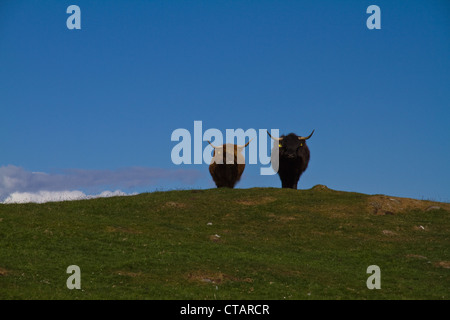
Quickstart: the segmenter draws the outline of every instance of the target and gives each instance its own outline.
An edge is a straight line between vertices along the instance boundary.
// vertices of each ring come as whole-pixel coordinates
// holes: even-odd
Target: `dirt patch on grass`
[[[123,276],[133,277],[133,278],[142,276],[144,274],[141,272],[137,272],[121,271],[116,271],[115,274]]]
[[[426,257],[421,255],[413,254],[409,254],[405,256],[408,258],[421,259],[429,259]]]
[[[120,233],[135,234],[141,234],[142,232],[138,230],[132,229],[133,228],[120,227],[108,226],[107,228],[107,232],[116,232]]]
[[[325,185],[323,185],[317,184],[319,185],[314,185],[316,186],[312,187],[312,190],[317,191],[333,191],[333,190],[329,188]]]
[[[297,219],[297,218],[293,216],[279,215],[273,214],[269,214],[268,217],[273,218],[280,221],[292,221]]]
[[[369,196],[368,200],[367,207],[370,212],[377,215],[393,215],[402,212],[410,210],[419,210],[429,212],[435,210],[443,209],[449,211],[450,211],[450,204],[444,203],[435,202],[423,200],[419,200],[407,198],[393,197],[382,195]]]
[[[326,204],[324,204],[326,205],[318,206],[312,210],[315,211],[328,217],[333,218],[347,218],[352,215],[357,214],[361,212],[359,209],[360,206],[355,204],[356,205],[352,206],[345,204],[336,204],[331,206]]]
[[[440,267],[447,269],[450,269],[450,261],[441,261],[434,264],[437,266]]]
[[[170,201],[168,202],[167,202],[162,206],[165,208],[186,208],[187,206],[186,204],[178,202]]]
[[[223,241],[220,235],[216,234],[214,235],[210,235],[209,238],[210,241],[219,243],[222,242],[223,242]]]
[[[266,197],[250,199],[245,199],[237,200],[236,203],[248,206],[259,205],[270,203],[276,201],[277,199],[273,197],[268,196]]]
[[[335,204],[331,205],[327,203],[323,204],[305,205],[302,206],[298,205],[283,205],[282,208],[286,210],[282,211],[286,214],[290,213],[294,213],[297,217],[301,217],[302,214],[317,213],[330,218],[345,218],[355,214],[360,214],[363,210],[361,205],[357,204],[352,206],[347,204]]]
[[[9,274],[11,272],[5,269],[0,267],[0,276],[5,276]]]
[[[390,230],[384,230],[381,232],[385,235],[390,236],[394,236],[398,235],[397,233]]]
[[[187,275],[187,279],[194,282],[208,283],[219,284],[229,281],[238,282],[243,282],[252,283],[254,279],[248,278],[240,278],[225,274],[221,272],[211,272],[195,271],[193,272],[192,272]]]

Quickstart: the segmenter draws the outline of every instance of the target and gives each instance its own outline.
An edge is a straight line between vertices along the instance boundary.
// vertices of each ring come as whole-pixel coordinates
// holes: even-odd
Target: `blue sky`
[[[315,134],[308,142],[311,152],[311,163],[298,184],[303,189],[322,183],[333,189],[450,201],[450,3],[446,1],[323,1],[118,1],[42,1],[2,0],[0,4],[0,112],[0,192],[77,189],[89,192],[100,192],[105,188],[134,192],[176,188],[214,188],[207,164],[174,166],[170,157],[172,148],[171,133],[179,127],[193,131],[194,120],[202,121],[204,129],[279,129],[281,133],[309,134],[315,128]],[[282,186],[277,176],[259,176],[260,165],[248,165],[238,188]],[[366,28],[367,6],[375,4],[381,8],[381,30],[370,30]],[[81,8],[81,30],[68,30],[66,9],[73,3]],[[42,172],[51,177],[50,182],[33,177],[32,172]],[[134,180],[124,178],[128,169]],[[92,175],[84,180],[77,176],[81,171],[84,177]],[[135,168],[143,171],[140,180]],[[69,181],[66,189],[62,181]]]

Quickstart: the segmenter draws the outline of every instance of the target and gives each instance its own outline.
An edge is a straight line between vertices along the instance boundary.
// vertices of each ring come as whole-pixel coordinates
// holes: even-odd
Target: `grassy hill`
[[[41,204],[0,205],[0,299],[450,299],[450,204],[336,191],[320,186],[307,190],[290,190],[267,188],[194,190],[158,192],[133,196]],[[81,270],[81,290],[69,290],[66,286],[68,265],[78,265]],[[381,290],[368,290],[366,268],[377,264],[381,270]]]

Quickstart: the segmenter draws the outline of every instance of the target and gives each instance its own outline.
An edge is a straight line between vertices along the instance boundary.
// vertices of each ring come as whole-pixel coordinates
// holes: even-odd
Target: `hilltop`
[[[320,185],[307,190],[290,190],[270,188],[190,190],[148,193],[132,196],[37,204],[0,204],[0,299],[308,299],[450,299],[450,242],[448,237],[450,229],[450,204],[385,196],[336,191]],[[68,290],[66,267],[77,264],[81,271],[81,290]],[[366,268],[377,264],[381,270],[381,290],[368,290]]]

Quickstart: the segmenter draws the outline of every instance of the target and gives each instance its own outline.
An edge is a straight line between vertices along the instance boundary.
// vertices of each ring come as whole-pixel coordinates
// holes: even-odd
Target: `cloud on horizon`
[[[53,192],[53,194],[49,193],[47,195],[54,195],[50,198],[57,198],[61,195],[66,195],[68,199],[79,196],[82,197],[87,195],[80,191],[80,189],[97,192],[109,189],[130,189],[140,187],[155,186],[159,184],[163,185],[168,182],[181,183],[185,185],[191,185],[202,176],[201,172],[197,170],[181,169],[168,169],[141,167],[135,167],[123,168],[115,170],[101,170],[69,169],[65,170],[60,173],[53,173],[33,172],[27,171],[23,168],[12,165],[0,167],[0,201],[17,198],[18,199],[39,197],[39,192]],[[71,193],[72,192],[80,192],[79,194]],[[54,192],[63,192],[59,194]],[[10,197],[14,194],[13,198]]]
[[[101,198],[119,196],[124,196],[133,195],[136,193],[128,194],[123,192],[119,190],[113,191],[103,191],[102,193],[95,195],[87,195],[80,191],[76,190],[74,191],[41,191],[33,193],[25,192],[15,192],[11,194],[1,203],[5,204],[22,203],[42,203],[60,201],[87,200],[88,199]]]

